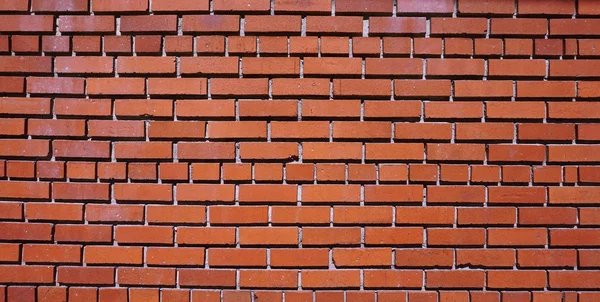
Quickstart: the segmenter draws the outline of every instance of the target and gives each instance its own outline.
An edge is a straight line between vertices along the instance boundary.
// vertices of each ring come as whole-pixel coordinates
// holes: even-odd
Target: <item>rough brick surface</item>
[[[0,301],[147,301],[152,302],[243,301],[600,301],[600,23],[600,4],[594,0],[47,0],[0,0]]]

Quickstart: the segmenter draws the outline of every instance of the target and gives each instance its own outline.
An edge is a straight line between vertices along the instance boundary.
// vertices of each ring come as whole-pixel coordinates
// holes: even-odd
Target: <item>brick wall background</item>
[[[0,0],[0,301],[314,301],[600,301],[600,144],[600,59],[600,5],[595,0],[192,0]]]

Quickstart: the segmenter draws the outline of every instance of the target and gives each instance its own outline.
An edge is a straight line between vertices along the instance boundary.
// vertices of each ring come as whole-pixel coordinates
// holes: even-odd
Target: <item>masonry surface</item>
[[[600,4],[593,0],[134,0],[0,0],[0,302],[56,301],[149,302],[246,301],[551,301],[577,302],[600,301],[600,50]]]

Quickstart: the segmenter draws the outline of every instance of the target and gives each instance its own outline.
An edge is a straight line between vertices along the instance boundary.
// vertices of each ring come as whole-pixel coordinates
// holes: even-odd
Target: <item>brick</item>
[[[516,262],[515,251],[510,249],[486,249],[482,250],[476,249],[459,249],[456,254],[456,264],[458,267],[469,268],[483,267],[488,268],[512,268]]]
[[[431,35],[484,35],[487,31],[487,20],[483,18],[431,18]]]
[[[514,208],[507,207],[497,208],[476,208],[459,208],[457,212],[457,221],[459,225],[484,225],[488,224],[492,225],[514,225],[517,219],[516,216],[516,212]]]
[[[484,96],[487,98],[510,98],[513,94],[513,86],[512,81],[493,81],[457,80],[455,83],[455,96],[458,98],[479,98]]]
[[[59,29],[61,32],[68,33],[76,32],[77,33],[81,32],[98,33],[110,33],[115,31],[115,18],[112,16],[59,16]]]
[[[368,161],[394,161],[399,159],[411,161],[419,161],[423,160],[424,155],[422,151],[423,144],[417,143],[389,144],[383,143],[370,143],[366,145],[365,158]]]
[[[374,3],[367,1],[354,1],[344,0],[336,4],[335,8],[337,13],[346,14],[388,14],[391,12],[393,4],[391,1],[382,1]]]
[[[544,187],[523,187],[519,188],[499,187],[490,187],[488,191],[489,197],[489,203],[508,204],[543,204],[546,199],[546,195]]]
[[[440,268],[452,266],[453,258],[452,251],[448,249],[440,249],[428,250],[417,248],[413,249],[400,249],[396,250],[396,265],[404,268],[413,267],[440,267]]]
[[[225,0],[219,0],[214,2],[214,10],[220,12],[245,12],[254,13],[265,12],[269,11],[270,7],[269,1],[261,0],[247,0],[239,2],[235,1]]]
[[[271,265],[274,267],[294,267],[298,266],[303,267],[327,267],[329,262],[328,249],[307,249],[303,250],[299,249],[273,249],[271,252]]]
[[[587,272],[555,272],[549,273],[549,286],[554,289],[560,289],[558,288],[569,289],[573,289],[577,288],[584,289],[591,289],[596,288],[599,282],[596,276],[596,271],[591,271]],[[582,282],[573,282],[574,278],[580,279],[581,277]]]
[[[267,224],[268,216],[268,208],[264,206],[246,207],[243,208],[226,206],[211,207],[210,218],[211,224],[222,225],[263,224]]]
[[[57,281],[62,284],[68,285],[73,284],[98,285],[113,285],[115,282],[115,269],[107,267],[61,267],[57,269],[58,273]]]
[[[20,1],[5,1],[1,4],[0,9],[2,11],[9,12],[22,11],[26,11],[30,8],[28,3],[24,3]]]
[[[518,250],[517,255],[518,263],[520,267],[575,267],[577,260],[577,255],[575,250],[546,250],[524,249],[522,250]]]
[[[257,270],[242,270],[240,273],[240,287],[245,288],[252,288],[256,287],[265,288],[296,288],[298,283],[298,275],[296,271],[290,270],[275,270],[271,271]]]
[[[233,245],[235,242],[235,228],[204,228],[180,227],[178,230],[178,234],[177,243],[187,245]]]
[[[535,289],[544,288],[546,285],[546,273],[543,271],[519,271],[500,270],[488,272],[487,279],[487,286],[491,288],[502,288],[511,289],[530,288]]]
[[[392,213],[393,209],[390,207],[385,208],[367,207],[341,207],[334,207],[334,224],[365,224],[363,225],[372,224],[390,224],[392,221]],[[363,215],[367,216],[369,217],[360,217]]]
[[[147,0],[132,0],[125,2],[119,2],[111,0],[100,0],[92,3],[92,10],[95,12],[142,12],[147,11],[149,6]]]
[[[302,286],[307,289],[314,288],[358,288],[360,283],[358,270],[304,270],[302,273]]]
[[[439,207],[435,206],[431,207],[419,207],[415,206],[407,207],[396,207],[396,224],[409,225],[452,225],[455,219],[454,209],[451,207]]]
[[[184,1],[155,0],[151,2],[152,11],[157,12],[199,12],[203,11],[204,12],[208,11],[209,6],[209,2],[204,0],[202,1],[196,1],[192,2]]]
[[[57,225],[55,228],[55,232],[54,239],[58,242],[76,242],[99,243],[104,243],[112,241],[112,227],[104,225],[74,225]]]
[[[28,220],[35,221],[83,221],[83,206],[79,204],[57,203],[39,203],[35,204],[27,204],[25,210],[25,216]]]
[[[240,228],[239,238],[240,245],[294,245],[298,245],[298,232],[297,228],[291,227],[257,227],[255,228]]]
[[[84,78],[70,78],[66,77],[56,78],[28,77],[27,80],[27,92],[33,94],[84,94]]]
[[[430,80],[426,81],[420,80],[394,80],[394,93],[396,97],[411,98],[419,98],[423,97],[432,98],[442,98],[450,96],[450,81],[444,80]]]
[[[143,259],[143,248],[139,247],[124,247],[102,246],[86,246],[84,249],[84,262],[93,265],[130,265],[141,264]]]
[[[2,274],[1,282],[6,283],[42,284],[47,284],[54,283],[54,268],[51,266],[46,266],[38,265],[26,266],[8,265],[3,267],[2,269],[5,274]]]
[[[527,0],[519,0],[517,7],[518,7],[517,14],[522,15],[573,15],[575,11],[575,5],[574,1],[560,1],[562,2],[548,4],[544,6],[539,6],[535,1]]]
[[[491,35],[496,36],[496,35],[503,36],[542,36],[546,34],[547,30],[547,21],[542,19],[528,18],[520,18],[516,19],[504,18],[493,18],[491,21]]]
[[[434,203],[454,203],[463,204],[468,203],[482,204],[485,199],[485,188],[481,186],[435,186],[427,188],[427,193],[428,201]]]
[[[298,2],[282,0],[274,0],[275,12],[295,13],[299,13],[303,12],[310,13],[327,13],[331,11],[331,2],[327,1],[321,0],[306,2]]]
[[[23,260],[27,263],[64,263],[62,264],[73,263],[75,264],[80,263],[81,255],[81,247],[76,245],[56,245],[34,244],[25,244],[23,247]]]
[[[53,32],[54,28],[54,16],[50,15],[8,15],[3,17],[3,22],[0,26],[0,31],[5,33],[10,32]]]
[[[182,286],[187,286],[185,287],[193,286],[216,287],[228,288],[235,287],[236,281],[236,270],[220,270],[198,269],[179,269],[180,274],[179,278]]]
[[[435,246],[483,246],[485,241],[485,232],[483,229],[473,228],[464,228],[460,230],[443,228],[429,228],[427,235],[428,245]]]
[[[303,206],[299,207],[293,206],[278,206],[272,208],[272,223],[277,224],[299,224],[308,225],[329,224],[330,218],[329,208],[320,206]]]
[[[27,127],[28,127],[28,134],[33,136],[50,137],[57,136],[62,137],[75,136],[83,136],[85,133],[85,122],[82,120],[51,120],[33,119],[29,119]]]
[[[328,79],[310,79],[306,78],[302,79],[289,79],[277,78],[273,80],[272,96],[283,96],[287,97],[300,96],[321,97],[330,96],[330,84]],[[257,91],[258,95],[267,94],[268,85],[264,84],[264,90]],[[254,81],[253,86],[260,82],[262,84],[263,80],[253,79],[249,81]]]
[[[298,34],[301,30],[301,20],[300,16],[284,15],[276,15],[256,16],[250,15],[245,17],[245,32],[255,34],[263,33],[267,32],[271,34],[275,33],[280,34],[288,33],[293,34]],[[277,24],[277,26],[272,26],[273,24]]]
[[[485,282],[485,275],[484,271],[471,270],[473,271],[432,271],[426,272],[426,288],[481,288]]]
[[[2,56],[0,59],[0,72],[7,73],[16,73],[39,74],[47,74],[52,72],[51,62],[50,57],[24,56]]]
[[[150,247],[146,253],[146,262],[150,265],[166,266],[173,265],[181,266],[202,265],[204,264],[204,258],[205,252],[204,248],[182,248],[160,247]]]
[[[120,267],[117,272],[119,284],[128,285],[148,285],[161,286],[173,285],[175,284],[176,272],[174,268],[134,268]]]
[[[0,78],[0,83],[1,85],[0,92],[5,93],[23,93],[25,90],[25,78],[23,77],[15,77],[3,76],[1,77]]]
[[[178,207],[168,206],[147,206],[147,219],[148,223],[153,224],[202,224],[206,222],[205,207],[203,206],[182,206]]]
[[[514,228],[492,228],[488,230],[488,236],[487,241],[490,246],[544,246],[548,241],[546,229],[544,228],[520,228],[522,229]]]
[[[424,114],[426,119],[480,119],[483,115],[483,104],[476,102],[424,102]]]
[[[438,161],[471,161],[475,162],[479,161],[483,161],[485,154],[485,149],[483,145],[473,144],[428,144],[427,154],[427,158],[431,160]]]
[[[54,101],[54,112],[59,116],[107,116],[111,114],[111,104],[110,100],[106,99],[86,99],[68,98],[56,98]]]
[[[536,101],[534,102],[525,101],[521,102],[513,102],[491,101],[486,103],[486,117],[498,120],[515,120],[538,119],[542,119],[546,117],[546,107],[544,103]]]
[[[422,60],[411,58],[366,58],[366,76],[380,77],[384,76],[401,75],[409,77],[420,77],[423,73],[423,65]]]
[[[397,17],[393,18],[389,17],[370,17],[369,32],[374,35],[421,35],[425,34],[426,28],[426,19],[421,17]]]
[[[423,198],[423,187],[420,185],[390,185],[382,186],[366,185],[364,191],[365,197],[365,202],[381,203],[382,202],[408,202],[421,203]]]
[[[224,96],[228,96],[239,95],[248,97],[253,96],[259,97],[268,95],[268,79],[226,79],[211,79],[211,87],[212,95]],[[280,95],[278,94],[272,93],[275,95]]]
[[[87,93],[93,95],[141,95],[145,94],[145,83],[144,79],[140,78],[87,78]],[[112,62],[111,65],[112,69]]]
[[[459,13],[470,14],[496,14],[513,15],[515,2],[507,0],[495,1],[488,1],[466,0],[462,0],[458,2],[458,9]]]
[[[338,17],[328,16],[307,16],[306,21],[306,34],[319,34],[325,32],[334,35],[362,35],[363,29],[361,17],[347,16]]]
[[[350,76],[357,76],[361,74],[362,66],[362,61],[358,58],[345,58],[323,57],[316,58],[308,57],[304,59],[304,72],[306,75],[323,76],[341,76],[345,75]]]

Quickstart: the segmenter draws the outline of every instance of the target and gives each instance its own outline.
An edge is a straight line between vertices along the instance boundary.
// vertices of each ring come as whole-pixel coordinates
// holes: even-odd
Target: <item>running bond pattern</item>
[[[164,301],[546,301],[600,301],[600,82],[600,6],[596,0],[149,0],[0,0],[0,301]]]

